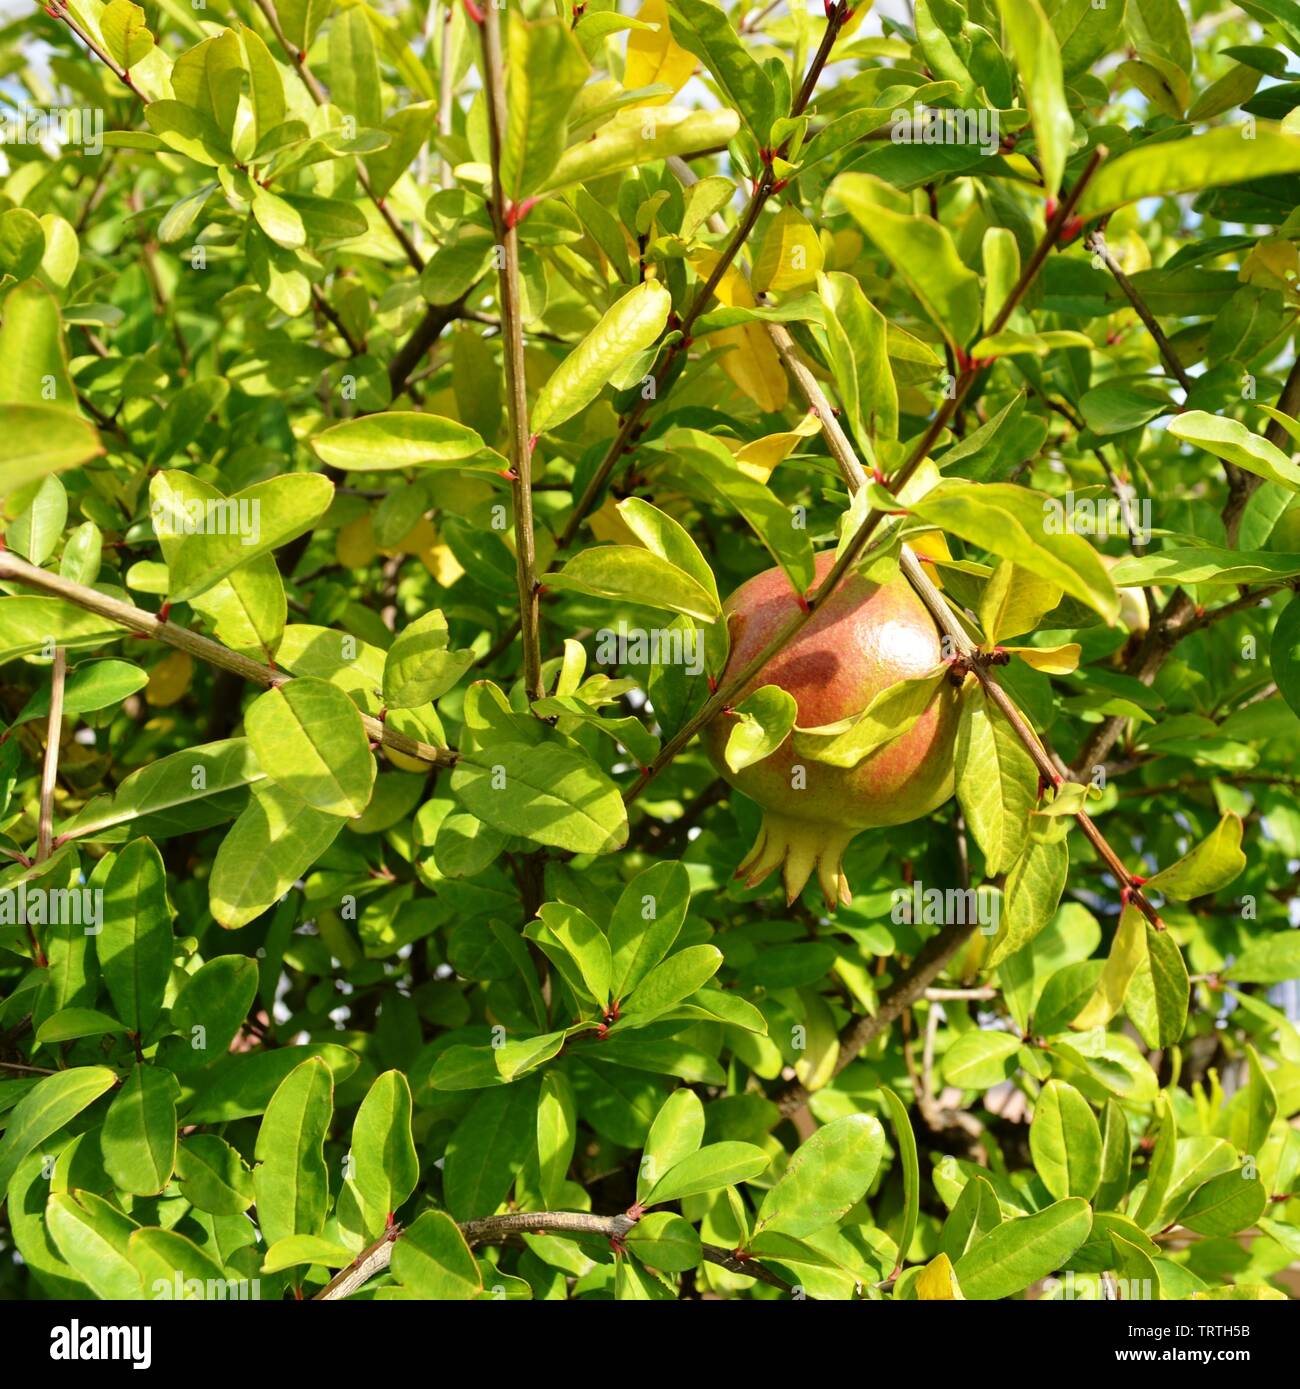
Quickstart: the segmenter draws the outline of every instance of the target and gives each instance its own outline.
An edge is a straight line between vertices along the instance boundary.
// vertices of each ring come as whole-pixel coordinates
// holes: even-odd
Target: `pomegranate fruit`
[[[953,745],[957,724],[955,688],[945,681],[929,707],[905,734],[875,751],[853,768],[838,768],[799,756],[789,735],[770,756],[733,774],[723,754],[737,716],[724,710],[704,729],[705,748],[722,777],[765,809],[756,843],[735,874],[752,887],[780,868],[788,902],[793,902],[815,870],[828,910],[852,899],[840,862],[847,845],[861,830],[905,823],[931,812],[954,794]],[[901,680],[923,676],[941,663],[940,634],[924,605],[903,577],[880,585],[852,573],[795,638],[766,664],[735,702],[764,685],[777,685],[794,697],[798,708],[796,727],[806,729],[834,723],[860,714],[880,692]],[[798,603],[785,572],[775,567],[744,583],[723,605],[731,639],[728,671],[738,670],[757,655],[787,621]],[[816,572],[819,583],[834,562],[833,551],[817,556]]]

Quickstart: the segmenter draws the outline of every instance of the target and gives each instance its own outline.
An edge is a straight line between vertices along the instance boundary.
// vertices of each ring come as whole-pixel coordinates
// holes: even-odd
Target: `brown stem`
[[[518,235],[514,209],[507,201],[501,178],[504,139],[507,126],[506,85],[499,23],[495,8],[489,5],[478,24],[482,45],[484,82],[488,117],[492,178],[492,214],[498,244],[502,249],[498,283],[511,444],[510,449],[515,526],[516,572],[522,641],[524,686],[530,700],[542,698],[539,595],[535,575],[535,545],[531,479],[533,445],[530,439],[522,325]]]
[[[147,99],[135,84],[129,73],[117,65],[106,51],[98,45],[72,17],[62,8],[61,0],[52,0],[47,11],[53,17],[61,21],[86,47],[101,62],[138,98],[147,104]]]
[[[461,1222],[459,1228],[469,1246],[500,1243],[523,1234],[587,1235],[621,1241],[638,1223],[629,1215],[602,1216],[584,1212],[514,1212],[509,1214]],[[372,1277],[389,1266],[395,1242],[400,1238],[401,1230],[395,1227],[362,1251],[352,1263],[333,1278],[313,1300],[337,1300],[348,1296]],[[707,1261],[729,1270],[785,1290],[786,1284],[751,1258],[741,1259],[732,1251],[706,1244],[701,1251]]]
[[[57,777],[62,726],[67,665],[67,654],[65,648],[56,648],[53,660],[51,692],[46,743],[41,782],[39,806],[38,837],[35,861],[40,864],[50,856],[53,840],[53,803]]]
[[[1097,229],[1085,239],[1085,248],[1099,257],[1147,329],[1154,342],[1165,365],[1185,392],[1192,391],[1193,383],[1151,310],[1132,282],[1116,261],[1107,244],[1103,230]]]
[[[219,643],[130,604],[27,563],[9,551],[0,552],[0,578],[64,600],[115,623],[161,641],[196,658],[267,689],[284,683],[292,677],[226,648]],[[370,740],[398,753],[439,766],[452,766],[459,760],[455,752],[418,741],[392,728],[388,723],[361,713],[361,721]]]

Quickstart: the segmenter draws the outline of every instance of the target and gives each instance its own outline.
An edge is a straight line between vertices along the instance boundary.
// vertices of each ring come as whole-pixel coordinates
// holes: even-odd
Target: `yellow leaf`
[[[167,707],[178,701],[189,689],[193,673],[193,659],[187,652],[175,650],[168,653],[153,667],[145,692],[146,701],[155,708]]]
[[[441,587],[448,587],[465,573],[463,568],[448,545],[440,542],[419,553],[419,558],[429,573]]]
[[[991,642],[999,642],[1033,630],[1043,616],[1057,606],[1061,599],[1061,588],[1004,559],[997,566],[982,595],[979,614],[986,638]]]
[[[672,92],[646,101],[645,105],[660,105],[666,103],[690,78],[697,64],[697,58],[675,42],[671,33],[666,0],[646,0],[636,17],[644,23],[658,25],[656,30],[632,30],[629,34],[623,82],[625,90],[634,90],[658,84],[668,85]]]
[[[425,516],[421,516],[408,532],[393,547],[381,548],[380,552],[389,557],[405,554],[420,555],[438,543],[438,536],[431,520]]]
[[[782,461],[805,439],[819,432],[820,426],[815,417],[808,413],[794,431],[772,434],[739,446],[734,451],[740,470],[757,481],[766,483],[777,465]]]
[[[814,282],[823,265],[823,251],[818,234],[794,206],[786,206],[768,223],[756,255],[750,284],[759,292],[783,292],[799,288]]]
[[[1081,653],[1081,646],[1077,643],[1067,643],[1056,647],[1047,648],[1011,647],[1004,648],[1010,653],[1018,656],[1033,669],[1051,675],[1066,675],[1077,669]]]
[[[600,542],[624,545],[640,545],[640,539],[623,518],[618,510],[616,498],[608,495],[601,507],[591,514],[588,523],[594,537]]]
[[[914,551],[922,560],[937,561],[952,561],[952,556],[943,533],[937,530],[931,530],[909,536],[909,543]],[[940,590],[944,587],[941,572],[933,563],[926,571],[931,579]]]
[[[965,1300],[949,1258],[946,1254],[940,1253],[921,1272],[913,1286],[918,1300]]]
[[[374,539],[371,515],[367,513],[340,529],[336,538],[336,558],[338,563],[346,569],[356,570],[367,567],[378,553]]]
[[[724,371],[737,387],[767,413],[783,409],[788,397],[788,381],[776,350],[762,323],[751,323],[724,330],[712,336],[713,342],[725,351],[720,360]],[[755,301],[748,283],[733,265],[722,278],[715,291],[717,300],[726,307],[755,307]],[[692,265],[703,278],[708,276],[718,259],[716,251],[701,251],[691,258]]]

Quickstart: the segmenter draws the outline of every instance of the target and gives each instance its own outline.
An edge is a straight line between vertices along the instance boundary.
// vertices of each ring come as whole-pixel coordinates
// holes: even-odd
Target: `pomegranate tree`
[[[920,718],[907,731],[848,769],[801,757],[789,735],[771,755],[736,772],[729,770],[723,753],[738,716],[726,710],[709,725],[704,738],[710,757],[726,780],[764,807],[763,821],[757,839],[735,874],[753,887],[779,868],[788,901],[793,902],[815,870],[828,909],[852,899],[840,862],[847,845],[861,830],[904,823],[928,814],[954,794],[952,746],[956,729],[956,690],[945,683]],[[795,698],[799,730],[829,725],[857,716],[887,687],[932,672],[942,659],[939,632],[922,602],[902,577],[879,584],[852,573],[798,635],[763,667],[743,694],[774,684]],[[796,601],[784,571],[773,567],[741,585],[723,605],[731,639],[728,670],[738,670],[756,656],[788,620]],[[834,563],[833,551],[817,556],[818,582]]]

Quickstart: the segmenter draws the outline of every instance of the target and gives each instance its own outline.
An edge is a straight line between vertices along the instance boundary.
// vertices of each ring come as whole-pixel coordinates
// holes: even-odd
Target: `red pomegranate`
[[[732,774],[723,755],[736,715],[723,712],[704,730],[705,747],[722,777],[765,809],[758,838],[736,873],[752,888],[779,867],[789,903],[794,901],[815,869],[828,909],[852,899],[840,862],[848,843],[863,829],[904,823],[928,814],[954,794],[953,743],[956,730],[956,689],[944,681],[932,703],[910,730],[847,770],[798,756],[790,736],[767,758]],[[811,621],[757,675],[735,702],[764,685],[776,685],[793,695],[798,707],[797,728],[808,730],[859,715],[884,688],[934,670],[942,660],[939,632],[922,602],[902,576],[881,585],[851,573]],[[797,602],[784,571],[773,567],[742,585],[724,604],[731,640],[728,671],[737,670],[759,653],[789,618]],[[819,583],[834,562],[833,551],[817,556],[816,571]]]

